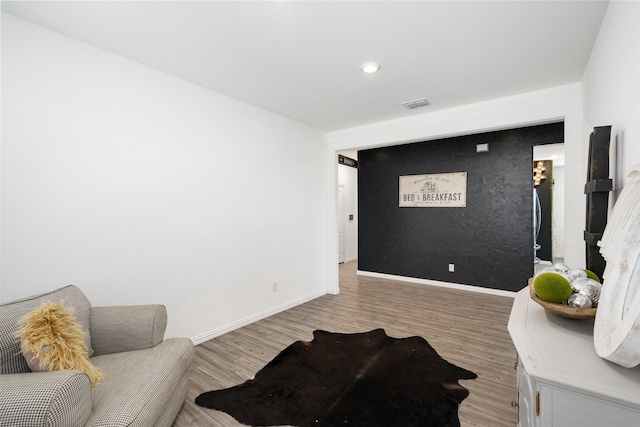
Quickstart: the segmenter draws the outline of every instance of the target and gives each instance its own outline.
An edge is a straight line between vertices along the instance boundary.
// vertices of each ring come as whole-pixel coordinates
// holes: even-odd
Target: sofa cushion
[[[83,338],[83,331],[73,315],[73,308],[64,307],[64,303],[44,302],[39,308],[29,313],[20,320],[20,328],[18,332],[21,343],[22,352],[31,370],[35,372],[45,371],[74,370],[85,372],[91,380],[93,388],[97,387],[104,375],[101,371],[92,365],[89,359],[87,346]]]
[[[73,307],[76,320],[82,328],[89,355],[93,354],[89,329],[90,302],[77,287],[70,285],[53,291],[0,305],[0,374],[28,373],[30,370],[20,348],[20,340],[16,337],[16,333],[19,328],[19,320],[28,313],[38,308],[45,301],[57,301],[64,300],[65,306]]]
[[[192,342],[186,338],[169,338],[153,348],[148,349],[102,355],[93,357],[91,362],[106,374],[104,380],[94,393],[93,414],[87,426],[127,427],[132,426],[153,426],[162,415],[175,390],[187,374],[195,353]]]

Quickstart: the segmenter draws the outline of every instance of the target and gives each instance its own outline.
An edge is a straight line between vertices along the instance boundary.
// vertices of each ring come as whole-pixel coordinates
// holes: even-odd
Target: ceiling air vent
[[[421,98],[419,99],[418,99],[402,103],[403,106],[409,109],[414,109],[419,107],[423,107],[428,105],[428,103],[425,98]]]

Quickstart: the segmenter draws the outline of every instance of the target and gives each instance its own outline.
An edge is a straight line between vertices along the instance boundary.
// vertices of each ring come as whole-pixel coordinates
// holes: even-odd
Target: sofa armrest
[[[151,348],[163,341],[167,322],[167,315],[166,308],[162,305],[151,305],[91,307],[90,322],[90,334],[95,356],[106,354]]]
[[[92,392],[90,379],[85,373],[77,371],[54,371],[46,372],[11,374],[0,375],[0,394],[2,403],[0,413],[0,425],[5,426],[85,426],[92,415]]]

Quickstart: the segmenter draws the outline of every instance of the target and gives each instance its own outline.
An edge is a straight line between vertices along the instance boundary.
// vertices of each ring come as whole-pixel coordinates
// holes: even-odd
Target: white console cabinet
[[[509,320],[508,329],[518,353],[517,371],[519,427],[640,427],[640,367],[628,369],[604,360],[596,354],[593,343],[593,320],[576,320],[562,318],[547,312],[530,298],[528,287],[517,293]]]

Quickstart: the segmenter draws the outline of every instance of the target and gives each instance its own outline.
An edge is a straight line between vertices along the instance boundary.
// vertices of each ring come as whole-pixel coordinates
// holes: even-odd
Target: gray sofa
[[[68,286],[51,292],[0,305],[0,426],[171,426],[185,399],[188,383],[189,370],[194,357],[194,346],[188,338],[172,338],[164,340],[167,317],[165,306],[159,305],[93,307],[81,291],[76,286]],[[93,392],[88,375],[78,371],[31,372],[21,352],[19,340],[15,336],[19,318],[38,308],[43,300],[57,302],[63,299],[65,307],[74,306],[74,316],[84,331],[92,363],[105,373],[105,377]]]

